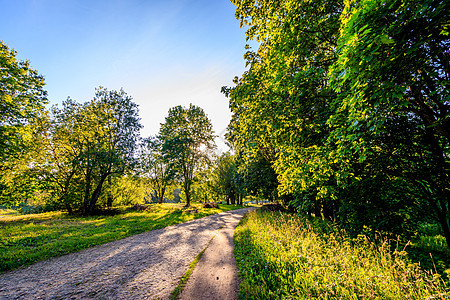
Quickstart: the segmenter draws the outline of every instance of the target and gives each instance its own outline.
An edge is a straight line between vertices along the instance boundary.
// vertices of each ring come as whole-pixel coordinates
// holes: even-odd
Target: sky
[[[170,108],[179,105],[188,107],[190,103],[202,107],[212,122],[215,133],[220,136],[216,140],[219,153],[228,150],[222,139],[231,117],[227,99],[220,91],[222,86],[233,86],[232,79],[236,76],[241,76],[245,70],[245,29],[241,29],[235,17],[235,6],[228,0],[50,0],[0,0],[0,39],[18,52],[18,59],[30,60],[32,67],[44,76],[50,105],[59,104],[69,97],[79,102],[89,101],[94,97],[96,87],[103,86],[110,90],[124,89],[139,106],[143,137],[157,134]]]

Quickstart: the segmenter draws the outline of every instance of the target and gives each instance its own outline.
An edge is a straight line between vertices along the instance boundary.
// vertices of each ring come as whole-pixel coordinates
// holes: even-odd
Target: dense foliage
[[[47,103],[47,93],[43,88],[45,84],[43,76],[39,75],[37,71],[31,68],[29,61],[18,61],[16,51],[9,49],[8,45],[0,40],[0,202],[9,203],[15,202],[17,191],[14,187],[16,185],[22,186],[18,194],[28,194],[29,187],[34,183],[22,182],[21,174],[24,170],[23,166],[29,158],[26,154],[32,146],[32,137],[36,130],[36,122],[45,116],[45,106]]]
[[[239,78],[235,78],[235,87],[222,89],[229,98],[233,116],[229,128],[228,140],[246,165],[257,160],[261,152],[274,169],[279,181],[278,192],[293,206],[308,213],[339,221],[351,232],[380,233],[411,235],[420,222],[439,222],[443,233],[450,244],[449,216],[450,184],[449,86],[450,72],[449,6],[447,2],[427,0],[406,2],[397,0],[358,1],[232,0],[236,7],[236,16],[243,26],[247,26],[247,37],[260,43],[257,51],[247,51],[246,58],[249,69]]]

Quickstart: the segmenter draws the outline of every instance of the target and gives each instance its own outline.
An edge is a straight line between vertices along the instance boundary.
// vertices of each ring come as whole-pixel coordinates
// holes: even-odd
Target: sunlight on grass
[[[308,299],[312,298],[331,299],[447,299],[450,295],[446,290],[438,274],[425,273],[417,264],[412,264],[405,258],[406,254],[401,248],[391,252],[388,243],[371,244],[362,236],[358,239],[352,241],[340,230],[315,225],[288,214],[264,212],[252,212],[243,218],[235,233],[235,253],[240,276],[242,280],[240,294],[241,299]]]
[[[235,209],[240,207],[229,205],[220,205],[218,209],[205,209],[198,205],[194,205],[198,213],[187,213],[182,204],[154,204],[149,206],[149,211],[138,212],[134,211],[127,211],[123,208],[122,213],[114,216],[102,216],[76,217],[60,212],[52,212],[39,214],[8,216],[0,218],[0,272],[31,264],[37,261],[81,250],[86,248],[116,240],[132,235],[180,223],[225,211]]]

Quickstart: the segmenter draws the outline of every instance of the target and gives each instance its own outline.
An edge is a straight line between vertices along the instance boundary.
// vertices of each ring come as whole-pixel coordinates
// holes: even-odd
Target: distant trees
[[[233,117],[230,125],[229,140],[235,150],[249,161],[271,148],[269,161],[277,174],[280,184],[277,190],[299,209],[344,223],[349,230],[394,233],[413,232],[414,225],[432,213],[439,222],[450,245],[449,212],[450,145],[448,136],[450,103],[448,83],[449,77],[450,46],[447,2],[429,0],[408,2],[396,0],[364,1],[300,1],[296,0],[278,1],[261,0],[253,1],[235,0],[236,14],[242,26],[248,26],[247,37],[258,41],[260,45],[257,51],[248,51],[245,57],[250,67],[240,78],[235,78],[235,87],[222,89],[229,98]]]
[[[158,203],[163,203],[165,193],[168,186],[171,183],[173,175],[173,171],[170,167],[169,163],[165,161],[162,150],[163,145],[161,140],[157,137],[144,138],[141,144],[140,159],[140,167],[142,175],[153,191],[157,199]]]
[[[159,137],[163,143],[162,152],[164,158],[175,178],[182,183],[184,192],[186,197],[186,206],[190,206],[191,198],[191,188],[196,172],[200,170],[210,160],[210,156],[215,148],[214,136],[211,122],[200,107],[191,104],[188,108],[177,106],[170,109],[165,121],[160,127]]]

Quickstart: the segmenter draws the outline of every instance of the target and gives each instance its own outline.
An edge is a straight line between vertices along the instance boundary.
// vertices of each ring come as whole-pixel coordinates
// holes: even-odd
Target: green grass
[[[351,240],[341,231],[335,228],[327,228],[322,224],[315,224],[288,214],[257,211],[247,214],[241,221],[235,232],[235,254],[240,276],[242,281],[239,295],[240,299],[309,299],[313,298],[326,299],[448,299],[450,295],[439,275],[425,272],[416,264],[409,262],[403,249],[392,250],[386,242],[375,245],[362,236],[355,240]]]
[[[194,204],[198,211],[197,213],[187,213],[181,204],[152,204],[150,211],[139,212],[123,210],[121,214],[112,216],[74,217],[62,212],[51,212],[27,215],[4,214],[0,213],[0,272],[6,271],[31,264],[38,261],[67,254],[143,232],[161,228],[229,210],[235,209],[240,207],[229,205],[220,205],[218,209],[206,209]]]

